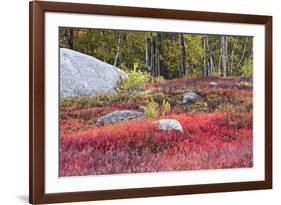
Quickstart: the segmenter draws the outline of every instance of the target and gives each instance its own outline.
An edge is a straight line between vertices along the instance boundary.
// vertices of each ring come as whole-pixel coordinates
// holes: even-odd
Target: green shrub
[[[217,72],[216,70],[212,72],[212,76],[215,77],[220,77],[221,76],[221,72],[220,69],[217,69]]]
[[[148,100],[145,105],[144,112],[145,117],[150,118],[158,118],[160,116],[165,116],[170,109],[171,107],[168,101],[164,100],[161,104],[159,104],[152,99],[150,100]]]
[[[253,87],[253,82],[251,81],[243,81],[239,82],[239,85],[242,86],[249,87]]]
[[[164,94],[160,92],[161,93],[156,93],[152,96],[151,97],[152,100],[159,104],[162,104],[163,102],[163,101],[167,100],[167,96]]]
[[[148,100],[146,103],[144,110],[144,113],[145,117],[150,118],[155,118],[159,117],[159,104],[157,103],[153,100]]]
[[[129,93],[127,92],[132,93],[132,92],[144,89],[144,84],[149,81],[150,77],[150,75],[144,72],[134,70],[132,71],[128,71],[127,74],[127,78],[123,79],[118,88],[118,91],[124,93],[124,92]]]
[[[69,97],[64,99],[60,101],[60,111],[65,112],[63,111],[67,111],[85,108],[100,107],[101,107],[107,104],[108,103],[114,102],[118,100],[118,96],[114,95],[107,95],[103,96],[89,96],[73,97]]]
[[[168,101],[164,100],[162,103],[161,112],[161,116],[162,116],[166,115],[168,111],[169,111],[171,107]]]
[[[160,84],[165,82],[165,80],[163,76],[157,76],[159,77],[155,77],[151,78],[151,82],[156,84]]]
[[[242,68],[242,75],[245,77],[252,77],[253,75],[253,61],[251,60],[246,60],[243,65]]]

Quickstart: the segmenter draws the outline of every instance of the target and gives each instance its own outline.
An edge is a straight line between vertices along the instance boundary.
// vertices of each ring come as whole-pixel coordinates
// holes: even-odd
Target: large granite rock
[[[81,96],[95,96],[115,93],[115,89],[118,83],[122,78],[126,77],[126,73],[116,67],[101,61],[91,56],[87,55],[68,49],[64,48],[60,48],[60,97]]]
[[[143,118],[144,116],[145,115],[141,112],[129,110],[123,110],[119,111],[115,111],[107,114],[103,116],[98,118],[96,122],[98,123],[96,124],[104,124],[115,123],[117,122],[130,120],[139,118]]]
[[[174,130],[178,131],[183,132],[183,129],[180,123],[181,122],[176,121],[178,120],[172,119],[163,119],[156,122],[159,123],[159,129],[165,131]]]

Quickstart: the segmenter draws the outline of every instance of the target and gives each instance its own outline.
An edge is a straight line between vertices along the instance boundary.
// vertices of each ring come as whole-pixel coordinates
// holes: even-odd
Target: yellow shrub
[[[157,118],[159,115],[159,107],[158,102],[157,104],[154,100],[151,100],[147,101],[144,109],[144,113],[145,117],[150,118]]]
[[[168,101],[164,100],[162,104],[161,110],[161,114],[162,116],[166,115],[168,111],[169,111],[171,107]]]
[[[168,101],[165,100],[161,103],[163,104],[159,104],[152,99],[152,100],[147,101],[144,109],[144,113],[145,117],[150,118],[158,118],[159,116],[163,116],[167,114],[171,107]]]

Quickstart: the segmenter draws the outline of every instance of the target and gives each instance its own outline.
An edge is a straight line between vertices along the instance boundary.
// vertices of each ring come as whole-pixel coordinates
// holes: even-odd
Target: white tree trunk
[[[206,35],[204,35],[203,38],[203,43],[204,57],[203,61],[204,69],[203,71],[204,77],[207,76],[207,67],[206,56],[207,58],[206,49]]]
[[[148,40],[149,39],[145,38],[145,57],[146,65],[148,65]]]
[[[221,36],[221,44],[222,50],[221,48],[222,52],[222,61],[223,71],[223,75],[224,77],[227,76],[227,36]]]
[[[179,52],[180,50],[179,55],[179,63],[180,61],[179,66],[179,75],[181,79],[183,76],[183,71],[182,56],[182,51],[181,53],[182,49],[181,38],[181,34],[178,34],[178,42]]]
[[[234,55],[235,51],[233,47],[231,54],[231,58],[230,62],[231,60],[230,65],[230,73],[232,76],[233,72],[234,67],[233,69],[234,63]]]
[[[118,59],[120,50],[121,35],[122,34],[118,34],[118,38],[116,48],[116,53],[114,62],[114,66],[118,65],[117,64]]]
[[[210,51],[210,75],[212,76],[213,75],[214,67],[213,55],[213,51],[211,49]]]
[[[219,57],[217,71],[217,73],[220,77],[221,71],[221,61],[222,57],[221,52],[222,54],[222,49],[220,49],[220,53]]]

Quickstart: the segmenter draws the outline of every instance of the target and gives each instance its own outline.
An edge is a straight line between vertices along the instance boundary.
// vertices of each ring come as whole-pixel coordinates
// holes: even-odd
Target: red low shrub
[[[157,125],[149,120],[137,120],[110,125],[98,127],[71,135],[61,137],[60,142],[60,176],[92,175],[101,174],[133,173],[142,172],[155,172],[160,171],[206,169],[233,168],[252,167],[252,132],[251,128],[246,126],[239,128],[229,126],[225,121],[227,114],[195,114],[166,116],[178,120],[183,126],[184,132],[170,131],[167,132],[158,130]]]
[[[132,173],[167,171],[176,171],[206,169],[240,168],[253,166],[253,147],[252,90],[250,86],[239,86],[240,78],[235,77],[231,78],[213,77],[209,78],[186,78],[171,80],[164,80],[157,83],[146,83],[147,96],[125,96],[101,102],[100,106],[92,107],[96,104],[89,99],[87,107],[71,105],[72,101],[64,103],[60,116],[60,176],[96,175],[105,174]],[[110,112],[127,109],[140,111],[139,105],[144,105],[146,97],[153,96],[160,93],[171,103],[171,108],[163,118],[179,120],[183,128],[184,132],[170,131],[160,131],[157,124],[148,119],[143,119],[100,126],[95,123],[97,118]],[[191,91],[196,93],[201,97],[197,102],[191,105],[179,105],[178,101],[182,97],[182,93]],[[208,85],[212,81],[218,84],[214,87]]]

